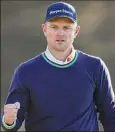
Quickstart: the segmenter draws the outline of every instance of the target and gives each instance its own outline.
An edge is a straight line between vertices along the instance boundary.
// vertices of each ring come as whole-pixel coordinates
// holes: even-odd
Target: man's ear
[[[74,35],[75,39],[76,38],[80,30],[80,26],[78,25],[77,24],[76,29]]]
[[[42,30],[45,36],[46,36],[46,25],[44,24],[42,24]]]

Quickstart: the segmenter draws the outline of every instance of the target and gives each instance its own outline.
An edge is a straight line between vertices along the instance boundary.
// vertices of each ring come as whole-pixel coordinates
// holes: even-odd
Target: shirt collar
[[[75,56],[75,50],[76,49],[72,48],[72,52],[70,54],[66,59],[65,61],[61,61],[55,58],[49,50],[47,46],[45,53],[46,57],[51,61],[58,64],[63,65],[70,63],[74,58]]]

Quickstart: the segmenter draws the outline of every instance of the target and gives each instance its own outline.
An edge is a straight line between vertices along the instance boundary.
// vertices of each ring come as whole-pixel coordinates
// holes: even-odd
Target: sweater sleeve
[[[2,121],[2,126],[5,131],[16,131],[21,127],[22,123],[24,120],[26,114],[27,108],[28,110],[29,100],[29,92],[24,84],[22,80],[23,73],[20,67],[17,67],[12,78],[11,84],[9,89],[7,98],[5,104],[12,104],[16,102],[20,102],[20,109],[18,111],[17,115],[17,119],[14,125],[10,127],[7,127]]]
[[[103,126],[104,131],[115,131],[115,97],[114,92],[112,86],[109,70],[108,69],[104,62],[100,59],[100,60],[97,73],[96,80],[96,89],[95,94],[96,106],[99,113],[99,119]]]

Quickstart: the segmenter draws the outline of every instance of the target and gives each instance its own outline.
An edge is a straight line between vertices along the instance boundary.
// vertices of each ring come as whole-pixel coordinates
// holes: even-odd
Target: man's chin
[[[62,52],[66,50],[67,48],[64,46],[58,46],[56,47],[57,51],[58,51]]]

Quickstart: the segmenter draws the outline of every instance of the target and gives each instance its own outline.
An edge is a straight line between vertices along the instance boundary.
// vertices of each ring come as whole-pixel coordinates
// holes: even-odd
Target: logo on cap
[[[49,15],[50,14],[51,15],[57,13],[55,14],[60,13],[62,13],[60,12],[65,13],[72,15],[73,17],[73,13],[64,9],[61,10],[56,10],[50,11]]]

